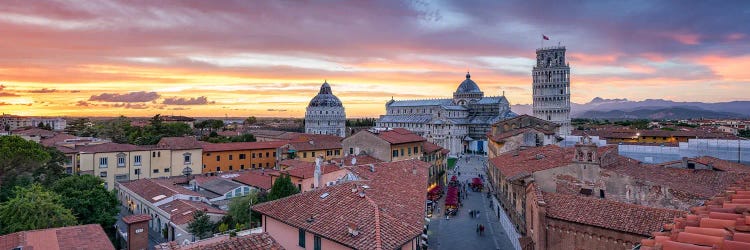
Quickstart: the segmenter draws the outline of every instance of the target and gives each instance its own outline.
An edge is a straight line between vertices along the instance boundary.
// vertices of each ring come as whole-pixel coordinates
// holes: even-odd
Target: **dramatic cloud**
[[[114,102],[123,102],[127,103],[136,102],[146,102],[153,101],[159,98],[160,96],[158,93],[154,92],[138,91],[140,92],[132,92],[124,94],[110,93],[103,93],[99,95],[92,95],[89,99],[89,101]]]
[[[79,101],[74,105],[76,106],[83,107],[87,107],[91,105],[91,104],[85,101]]]
[[[212,104],[216,102],[209,102],[207,98],[208,97],[202,96],[201,97],[191,98],[183,98],[173,97],[165,98],[162,104],[171,105],[203,105],[211,103]]]
[[[0,97],[13,97],[18,96],[17,94],[5,92],[0,92]]]

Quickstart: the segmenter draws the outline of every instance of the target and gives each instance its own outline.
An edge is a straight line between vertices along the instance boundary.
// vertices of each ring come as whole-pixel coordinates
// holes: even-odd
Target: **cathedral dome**
[[[336,96],[332,94],[331,86],[326,82],[324,82],[320,89],[319,93],[309,103],[308,107],[343,107],[342,103]]]
[[[456,91],[456,93],[481,93],[481,91],[476,83],[470,79],[470,75],[467,71],[466,78],[459,86]]]

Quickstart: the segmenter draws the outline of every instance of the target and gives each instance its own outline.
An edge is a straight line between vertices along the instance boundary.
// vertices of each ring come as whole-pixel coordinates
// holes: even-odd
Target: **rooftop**
[[[637,234],[646,236],[652,232],[657,231],[666,223],[677,217],[681,216],[686,212],[678,210],[655,208],[584,196],[554,193],[543,193],[543,199],[546,205],[547,216],[558,219],[619,231]]]
[[[186,224],[192,221],[194,218],[193,212],[201,210],[207,212],[205,213],[220,214],[226,214],[226,212],[222,210],[213,207],[205,203],[201,202],[183,200],[179,199],[174,200],[169,202],[158,206],[163,211],[170,214],[170,221],[177,225],[181,225]]]
[[[272,171],[263,172],[245,171],[247,172],[240,173],[238,177],[233,178],[233,180],[244,184],[250,186],[266,190],[269,190],[273,186],[272,177],[270,174]]]
[[[42,249],[46,250],[67,249],[82,249],[113,250],[115,249],[102,227],[98,224],[83,225],[18,232],[0,236],[0,249],[14,249],[19,246],[22,249]]]
[[[500,170],[501,174],[510,180],[530,175],[535,172],[560,167],[572,163],[574,148],[564,148],[554,145],[546,145],[548,146],[530,148],[518,151],[517,155],[512,152],[506,153],[490,159],[491,164]]]
[[[140,179],[124,182],[118,182],[117,186],[126,188],[148,201],[155,203],[165,198],[180,194],[188,195],[197,197],[201,197],[201,195],[189,189],[176,185],[171,185],[167,183],[167,180],[163,180],[159,181],[154,179]]]
[[[336,158],[332,159],[333,162],[337,164],[341,164],[343,166],[348,166],[378,163],[383,162],[371,156],[367,155],[348,155],[342,158]],[[356,159],[356,160],[353,165],[352,163],[352,159]]]
[[[303,179],[308,178],[314,177],[315,163],[311,162],[307,162],[296,160],[284,160],[281,164],[289,164],[290,167],[285,170],[279,172],[281,173],[285,173],[291,176]],[[322,174],[327,174],[340,170],[342,169],[333,164],[325,163],[321,163],[321,170]],[[270,175],[279,175],[279,173],[273,173]]]
[[[139,222],[148,221],[152,219],[153,218],[149,215],[147,214],[136,214],[132,215],[124,216],[122,219],[123,222],[127,224],[131,224]]]
[[[429,164],[416,160],[374,164],[375,171],[371,172],[369,166],[352,167],[353,171],[361,173],[362,180],[322,188],[254,206],[253,209],[267,216],[292,226],[300,228],[355,249],[396,249],[422,233],[422,223],[425,206],[425,191],[427,187],[427,171]],[[349,236],[347,227],[353,224],[359,232],[358,236]],[[360,196],[358,190],[365,194]]]
[[[197,149],[201,149],[202,147],[198,140],[193,137],[187,136],[183,137],[164,137],[157,143],[157,147],[162,148],[166,148],[176,150]]]
[[[333,136],[304,136],[300,138],[289,142],[290,148],[299,151],[321,150],[334,149],[342,149],[341,137]]]
[[[218,177],[217,178],[213,178],[206,181],[200,184],[199,183],[200,187],[207,190],[217,194],[222,195],[244,185],[224,178]]]
[[[426,139],[406,129],[400,128],[387,129],[389,130],[380,131],[375,133],[369,131],[367,132],[372,133],[391,144],[399,144],[417,142],[421,142],[426,141]]]
[[[156,250],[241,250],[281,250],[285,249],[268,234],[264,232],[264,233],[253,234],[245,235],[246,236],[230,237],[224,235],[195,242],[188,245],[181,246],[176,241],[161,244],[156,246]]]

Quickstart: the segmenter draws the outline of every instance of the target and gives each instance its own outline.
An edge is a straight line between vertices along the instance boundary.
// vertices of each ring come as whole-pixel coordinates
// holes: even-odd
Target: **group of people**
[[[476,232],[481,236],[483,235],[483,232],[485,228],[483,224],[479,223],[480,224],[477,224]]]
[[[480,212],[479,210],[469,210],[469,213],[472,218],[479,218]]]

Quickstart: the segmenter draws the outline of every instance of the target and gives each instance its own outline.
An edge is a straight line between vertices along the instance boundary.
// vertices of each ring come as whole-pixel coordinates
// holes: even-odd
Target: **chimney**
[[[127,230],[127,241],[126,243],[127,249],[136,250],[144,250],[148,249],[149,243],[148,237],[149,227],[149,221],[151,220],[151,216],[144,214],[140,214],[136,215],[132,215],[123,217],[122,219],[126,226],[125,230]]]
[[[417,175],[417,170],[415,166],[412,166],[412,173],[413,175]]]
[[[688,167],[688,157],[682,157],[681,160],[681,168],[687,169]]]
[[[358,235],[359,233],[359,231],[357,225],[354,223],[348,223],[347,228],[349,235],[353,237]]]
[[[321,163],[322,159],[320,158],[316,158],[315,161],[314,180],[314,187],[315,189],[319,188],[319,187],[321,180],[321,174],[322,176],[321,169]]]

